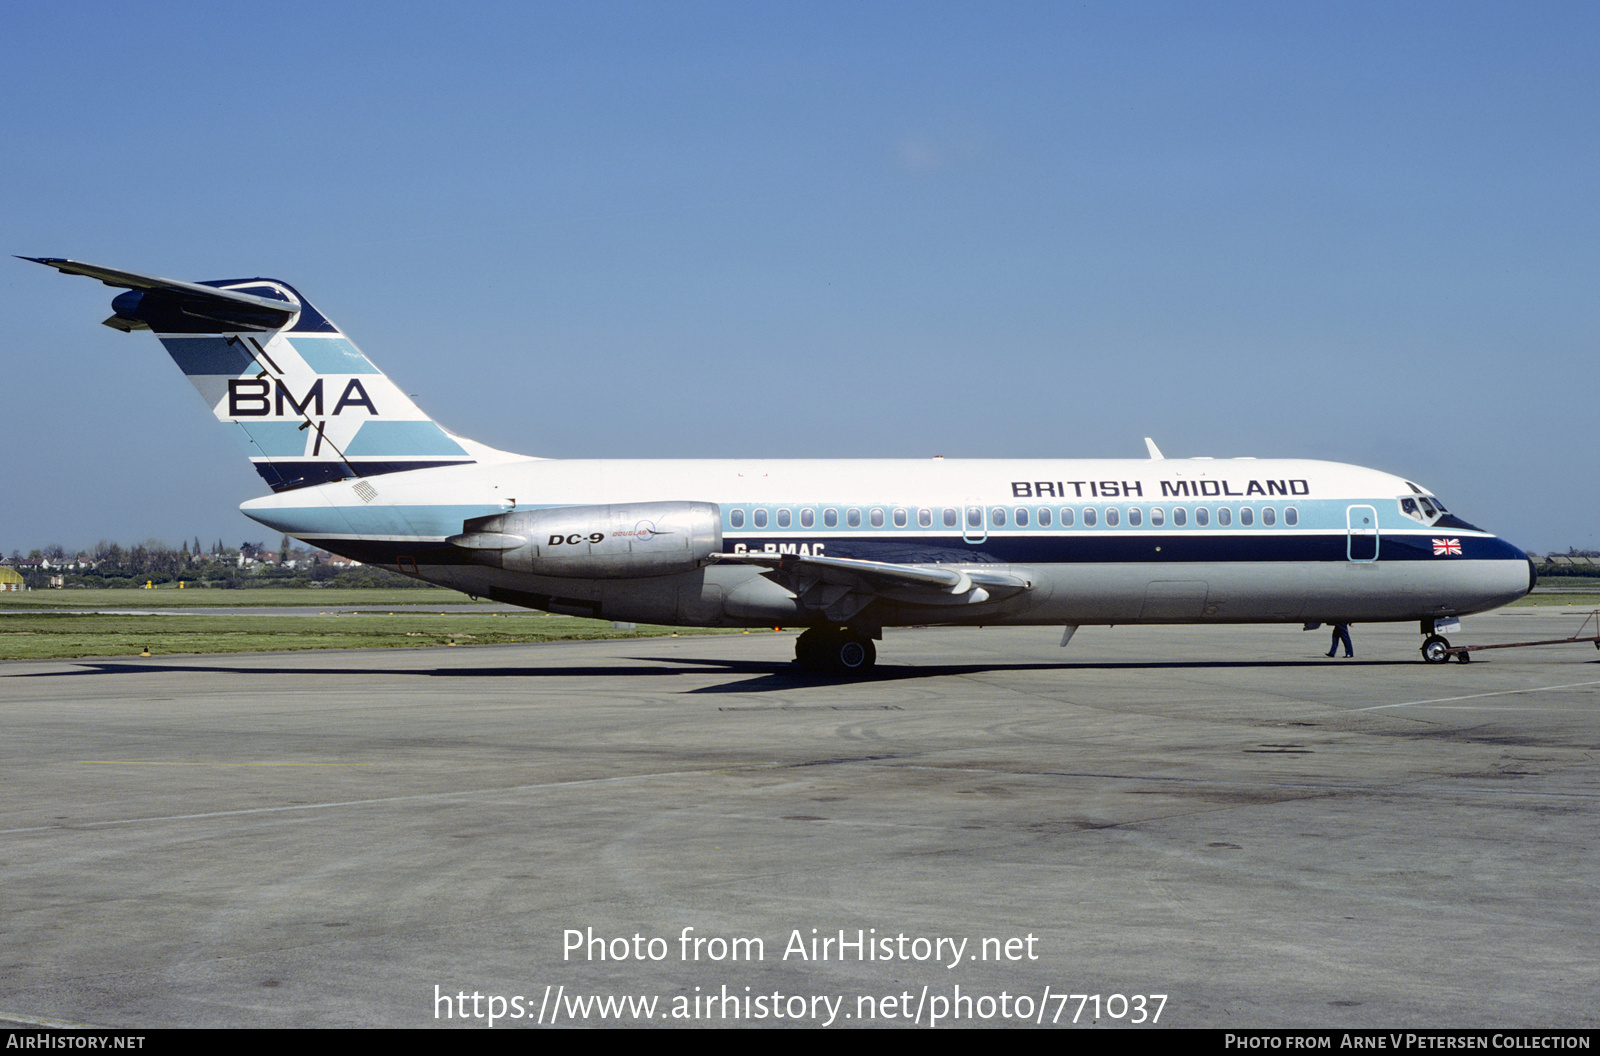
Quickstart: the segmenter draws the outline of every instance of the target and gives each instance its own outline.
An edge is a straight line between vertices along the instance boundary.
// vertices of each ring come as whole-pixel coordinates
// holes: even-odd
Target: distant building
[[[25,583],[22,575],[13,568],[9,567],[0,567],[0,591],[21,591],[25,589]]]

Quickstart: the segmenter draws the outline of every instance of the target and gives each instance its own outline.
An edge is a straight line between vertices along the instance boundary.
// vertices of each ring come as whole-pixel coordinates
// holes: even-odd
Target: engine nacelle
[[[465,521],[463,533],[446,540],[452,545],[470,552],[475,562],[511,570],[552,577],[615,579],[668,575],[693,570],[707,564],[722,547],[720,508],[714,503],[673,501],[566,507],[499,514]]]

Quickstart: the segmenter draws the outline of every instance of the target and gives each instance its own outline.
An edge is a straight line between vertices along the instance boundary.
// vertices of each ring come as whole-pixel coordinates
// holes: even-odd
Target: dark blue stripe
[[[1344,536],[1206,537],[1159,537],[1146,533],[1140,540],[1097,537],[1023,539],[995,539],[973,546],[956,539],[844,539],[780,537],[724,537],[724,552],[732,552],[732,542],[746,542],[756,552],[767,542],[824,544],[824,556],[912,564],[1047,564],[1221,562],[1347,561]],[[468,552],[440,543],[305,538],[307,543],[372,564],[390,565],[398,554],[413,555],[421,564],[472,564]],[[1433,556],[1430,538],[1383,538],[1379,561],[1460,562],[1470,560],[1526,560],[1526,554],[1497,537],[1461,537],[1463,556]]]
[[[199,337],[195,338],[164,338],[160,341],[186,376],[207,375],[222,375],[234,377],[259,369],[247,348],[240,342],[231,343],[222,337]]]
[[[400,556],[404,555],[423,566],[474,566],[480,569],[485,567],[473,559],[473,552],[438,542],[414,542],[387,540],[360,540],[301,536],[302,541],[311,546],[348,557],[364,564],[395,570]]]
[[[967,544],[958,536],[941,538],[919,537],[825,538],[785,535],[724,533],[724,551],[732,552],[734,543],[745,543],[750,551],[761,551],[766,544],[825,543],[825,556],[911,564],[944,563],[984,563],[1021,564],[1348,561],[1346,534],[1165,535],[1145,530],[1125,535],[1047,535],[991,536],[983,543]],[[1431,537],[1385,535],[1380,538],[1379,561],[1526,560],[1523,552],[1497,537],[1449,536],[1461,543],[1461,556],[1434,555]]]
[[[443,460],[373,461],[356,459],[349,462],[318,460],[297,461],[279,459],[272,462],[265,461],[253,463],[259,474],[276,493],[358,476],[369,477],[420,469],[473,464],[469,459]]]

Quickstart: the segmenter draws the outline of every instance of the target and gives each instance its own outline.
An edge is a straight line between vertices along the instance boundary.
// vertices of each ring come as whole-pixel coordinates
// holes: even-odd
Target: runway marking
[[[327,767],[350,766],[361,767],[375,765],[370,763],[325,763],[303,762],[189,762],[167,761],[114,761],[86,760],[80,761],[80,765],[183,766],[256,766],[279,767]]]
[[[1366,711],[1441,703],[1523,693],[1530,693],[1600,685],[1600,680],[1572,684],[1500,691],[1382,705],[1353,709],[1357,711]],[[1445,709],[1449,710],[1478,710],[1476,709]]]
[[[339,801],[177,815],[140,817],[0,830],[0,835],[8,835],[50,831],[81,830],[124,825],[256,815],[433,800],[463,799],[498,794],[689,776],[709,776],[713,774],[735,772],[731,768],[720,770],[669,771],[614,777],[581,779],[451,792],[442,792],[346,801]],[[768,769],[786,764],[756,764],[748,769]]]
[[[26,1016],[0,1012],[0,1022],[7,1023],[17,1023],[31,1026],[63,1030],[104,1030],[109,1029],[79,1022],[59,1020],[43,1017]]]

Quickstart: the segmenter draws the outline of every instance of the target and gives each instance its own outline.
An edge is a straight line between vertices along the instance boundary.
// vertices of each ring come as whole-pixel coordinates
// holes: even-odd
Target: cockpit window
[[[1398,501],[1400,510],[1405,516],[1430,526],[1434,526],[1447,516],[1447,508],[1436,496],[1426,495],[1419,492],[1416,496],[1399,496]],[[1450,516],[1451,526],[1460,526],[1461,522]]]

